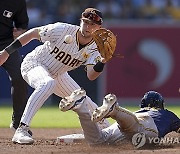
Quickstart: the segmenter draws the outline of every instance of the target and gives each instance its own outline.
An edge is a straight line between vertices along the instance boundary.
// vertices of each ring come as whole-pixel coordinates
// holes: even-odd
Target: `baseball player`
[[[164,100],[162,96],[158,92],[152,91],[147,92],[142,99],[140,105],[141,109],[133,113],[126,109],[119,106],[117,102],[115,94],[109,94],[104,97],[102,106],[97,108],[93,113],[89,112],[86,106],[86,94],[83,89],[77,89],[69,96],[64,98],[60,101],[59,108],[63,111],[73,110],[78,114],[84,133],[85,138],[90,145],[96,144],[100,144],[104,143],[113,144],[118,142],[128,137],[128,138],[137,133],[144,133],[146,138],[153,137],[163,137],[170,132],[175,131],[180,133],[180,119],[172,112],[164,108]],[[96,122],[101,121],[109,116],[117,121],[117,122],[110,126],[106,128],[102,129],[98,126]]]
[[[30,123],[32,119],[38,110],[44,103],[51,94],[55,94],[61,97],[69,96],[73,91],[81,87],[68,75],[68,71],[74,70],[81,65],[85,65],[87,72],[87,76],[90,80],[94,80],[100,75],[103,70],[106,61],[102,58],[97,50],[97,46],[92,37],[92,32],[101,28],[102,24],[102,13],[98,10],[94,8],[87,8],[82,14],[81,19],[80,26],[63,23],[57,23],[31,29],[22,35],[20,36],[0,53],[0,64],[7,60],[10,54],[14,52],[18,48],[22,47],[32,40],[36,39],[40,40],[44,44],[37,47],[25,57],[22,63],[21,68],[21,73],[24,79],[29,85],[35,89],[31,96],[29,98],[21,120],[21,122],[12,139],[13,143],[26,144],[30,144],[34,142],[33,138],[28,132]],[[88,107],[92,112],[97,106],[87,95],[86,99]],[[108,123],[107,121],[103,121],[98,123],[102,128],[107,127]]]

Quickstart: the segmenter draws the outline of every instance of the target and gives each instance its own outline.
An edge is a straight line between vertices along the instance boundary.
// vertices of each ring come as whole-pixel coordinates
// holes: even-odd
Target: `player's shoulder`
[[[76,32],[79,28],[79,26],[66,23],[58,22],[54,23],[50,23],[46,25],[38,27],[41,29],[48,30],[49,31],[53,31],[58,33],[59,32],[69,32],[67,31],[72,32]]]
[[[167,109],[164,110],[164,111],[169,114],[171,115],[175,115],[175,113]]]
[[[173,112],[167,109],[163,109],[165,110],[161,110],[167,113],[174,114]]]
[[[176,114],[173,112],[167,109],[162,109],[158,111],[163,115],[165,115],[169,117],[176,117]]]
[[[66,29],[79,29],[79,26],[67,23],[59,22],[57,22],[53,24],[55,28],[56,27],[60,27]]]

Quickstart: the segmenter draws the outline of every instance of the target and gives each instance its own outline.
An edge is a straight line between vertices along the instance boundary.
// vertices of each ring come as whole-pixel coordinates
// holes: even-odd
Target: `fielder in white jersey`
[[[97,46],[93,40],[91,33],[102,27],[102,13],[98,10],[94,8],[87,8],[82,14],[80,26],[73,25],[65,23],[57,23],[31,29],[22,35],[17,38],[14,42],[3,50],[0,55],[0,64],[7,60],[9,54],[13,53],[15,49],[25,45],[29,42],[34,39],[38,39],[45,44],[37,47],[25,57],[22,63],[21,68],[21,72],[24,79],[29,85],[35,89],[31,96],[29,98],[21,120],[21,124],[16,131],[12,140],[13,142],[21,144],[30,144],[34,142],[32,138],[31,134],[29,134],[29,126],[32,119],[38,110],[44,103],[51,94],[55,94],[61,97],[69,96],[73,91],[81,87],[68,75],[68,71],[73,70],[81,65],[85,65],[87,72],[87,77],[91,80],[96,79],[101,73],[105,64],[105,60],[102,58],[97,50]],[[86,98],[88,109],[92,112],[98,106],[87,96]],[[106,121],[97,123],[103,128],[106,127],[110,124]]]

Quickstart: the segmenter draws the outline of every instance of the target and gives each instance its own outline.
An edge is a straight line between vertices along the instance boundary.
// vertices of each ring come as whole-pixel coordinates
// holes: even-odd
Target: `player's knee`
[[[55,80],[53,79],[46,79],[43,81],[39,81],[41,82],[37,88],[39,89],[43,89],[43,91],[53,91],[55,87]]]

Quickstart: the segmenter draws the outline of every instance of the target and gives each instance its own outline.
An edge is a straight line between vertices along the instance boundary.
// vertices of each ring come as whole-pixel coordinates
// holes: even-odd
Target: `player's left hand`
[[[92,36],[97,46],[98,50],[99,51],[101,55],[104,59],[102,62],[104,61],[106,62],[110,60],[113,56],[116,46],[116,37],[110,30],[103,28],[101,28],[97,30],[92,33]]]
[[[0,66],[8,59],[9,55],[5,50],[1,51],[0,52]]]
[[[101,58],[101,62],[104,63],[108,62],[107,61],[105,58]]]

